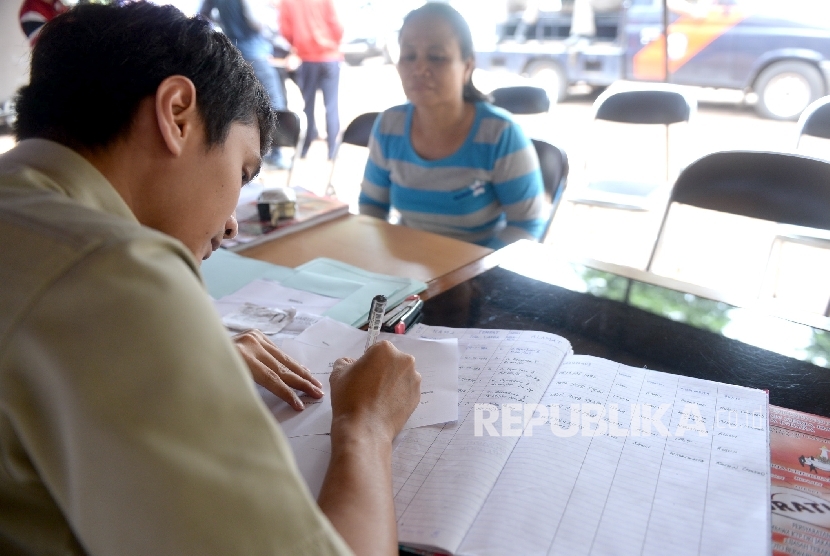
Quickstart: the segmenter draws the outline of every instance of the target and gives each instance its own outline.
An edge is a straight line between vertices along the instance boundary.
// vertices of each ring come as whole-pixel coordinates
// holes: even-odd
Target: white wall
[[[29,48],[27,39],[20,28],[18,16],[21,0],[0,0],[0,104],[12,97],[17,89],[28,81]]]

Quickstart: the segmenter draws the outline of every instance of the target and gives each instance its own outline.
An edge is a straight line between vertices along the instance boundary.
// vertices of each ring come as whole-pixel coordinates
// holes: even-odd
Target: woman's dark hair
[[[474,58],[474,50],[471,31],[466,21],[459,12],[447,4],[436,2],[429,2],[408,13],[403,20],[402,29],[411,21],[419,17],[437,17],[447,22],[452,29],[459,43],[463,60]],[[490,101],[490,97],[480,91],[472,84],[472,75],[463,88],[463,99],[467,102]]]
[[[238,51],[224,35],[213,30],[209,22],[199,18],[188,18],[173,6],[159,6],[140,1],[124,5],[80,4],[49,22],[44,26],[32,53],[30,83],[19,90],[16,99],[17,120],[14,129],[19,140],[36,137],[51,139],[71,147],[104,147],[129,129],[141,100],[154,94],[163,80],[174,75],[186,76],[195,84],[197,107],[204,122],[208,147],[223,144],[233,122],[258,125],[260,132],[260,149],[263,154],[268,151],[276,120],[266,92]]]

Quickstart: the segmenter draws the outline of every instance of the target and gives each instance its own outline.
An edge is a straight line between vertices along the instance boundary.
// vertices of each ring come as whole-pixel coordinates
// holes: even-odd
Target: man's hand
[[[336,435],[339,427],[369,427],[370,432],[382,434],[381,438],[391,442],[419,403],[421,375],[415,370],[414,357],[399,351],[390,342],[382,341],[372,346],[358,361],[343,357],[335,361],[330,378],[333,416],[332,435]]]
[[[397,535],[392,488],[392,441],[419,403],[421,375],[415,370],[414,358],[399,351],[389,342],[382,341],[372,346],[358,361],[342,358],[335,361],[330,378],[333,419],[331,433],[331,460],[318,500],[319,506],[356,554],[397,554]]]
[[[300,390],[315,398],[320,398],[324,395],[321,383],[304,367],[280,351],[261,331],[253,329],[234,336],[233,340],[249,368],[256,383],[264,387],[289,404],[298,412],[305,408],[294,389]]]

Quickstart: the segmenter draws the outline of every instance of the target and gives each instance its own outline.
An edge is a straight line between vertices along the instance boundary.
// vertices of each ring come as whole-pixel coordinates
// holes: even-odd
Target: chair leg
[[[669,144],[670,138],[670,131],[668,123],[665,127],[665,157],[666,183],[669,183],[671,179],[670,166],[670,148]]]
[[[782,241],[780,237],[775,237],[772,242],[770,248],[766,265],[762,277],[760,289],[756,298],[760,299],[764,293],[766,286],[769,285],[769,289],[770,297],[775,298],[778,290],[779,273],[778,269],[774,269],[775,273],[774,276],[770,277],[773,270],[773,259],[776,249],[776,245],[781,245]],[[779,269],[780,267],[780,254],[781,249],[779,247]]]
[[[297,154],[297,150],[296,148],[291,160],[291,163],[289,167],[287,172],[287,176],[285,184],[286,187],[291,187],[291,180],[293,173],[294,167],[296,163]]]
[[[338,153],[339,153],[340,143],[338,143],[335,147],[333,156],[331,160],[331,170],[327,186],[325,192],[325,196],[336,196],[336,191],[333,184],[333,178],[335,174],[335,170]]]
[[[648,272],[652,272],[652,267],[658,251],[660,249],[670,208],[671,203],[666,205],[663,215],[660,226],[657,233],[645,270]]]

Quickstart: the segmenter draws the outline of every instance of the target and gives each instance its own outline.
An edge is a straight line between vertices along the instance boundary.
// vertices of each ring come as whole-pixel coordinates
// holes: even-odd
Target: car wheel
[[[547,91],[551,103],[554,104],[565,99],[567,94],[567,79],[565,73],[559,64],[550,60],[537,60],[529,64],[525,73],[541,87]]]
[[[825,84],[821,74],[815,67],[807,63],[798,61],[785,61],[772,64],[759,74],[754,89],[758,97],[756,110],[762,117],[779,120],[796,120],[804,109],[812,102],[824,95]]]

